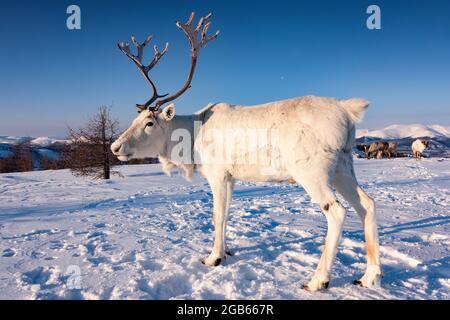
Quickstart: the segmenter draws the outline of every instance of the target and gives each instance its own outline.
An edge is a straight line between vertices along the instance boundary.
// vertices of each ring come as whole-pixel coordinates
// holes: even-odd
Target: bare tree
[[[111,174],[121,174],[117,171],[113,170],[114,165],[118,164],[118,160],[113,156],[110,150],[110,146],[114,140],[118,137],[119,129],[118,121],[110,118],[110,111],[108,107],[102,105],[98,111],[86,124],[84,128],[74,129],[69,127],[67,138],[70,142],[63,151],[62,155],[65,166],[71,169],[72,173],[76,176],[89,176],[98,179],[110,179]]]
[[[15,172],[17,171],[15,162],[13,157],[6,157],[4,158],[0,158],[0,173],[4,173]]]
[[[29,141],[25,142],[20,142],[11,146],[11,150],[12,156],[6,158],[0,159],[0,172],[4,173],[5,172],[16,172],[33,171],[34,168],[33,163],[33,152],[31,148],[31,145]]]
[[[33,162],[32,150],[30,142],[24,142],[15,145],[12,147],[12,151],[14,154],[14,159],[16,167],[16,171],[20,172],[31,171],[34,169]]]
[[[33,157],[32,150],[31,146],[29,142],[21,142],[11,146],[11,150],[12,156],[0,159],[0,173],[14,172],[18,172],[33,171],[34,168],[33,163]]]
[[[47,157],[49,156],[44,155],[41,160],[40,165],[40,170],[55,170],[64,169],[65,167],[64,159],[54,159]]]

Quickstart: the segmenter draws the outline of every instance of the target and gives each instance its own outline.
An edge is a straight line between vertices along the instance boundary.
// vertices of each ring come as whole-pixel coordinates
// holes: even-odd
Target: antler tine
[[[197,26],[195,29],[192,27],[193,17],[195,17],[195,13],[192,13],[187,23],[183,24],[179,21],[177,21],[177,25],[187,36],[190,43],[192,52],[197,56],[199,49],[203,48],[207,43],[215,39],[219,35],[220,31],[218,31],[213,35],[207,38],[206,34],[210,26],[211,22],[209,21],[212,16],[212,13],[210,13],[204,17],[201,17]],[[198,36],[202,27],[203,29],[201,33],[201,39],[199,43]]]
[[[208,37],[206,35],[211,23],[209,21],[205,26],[202,32],[202,39],[200,45],[202,47],[206,46],[206,44],[213,40],[217,38],[220,33],[219,29],[215,34],[214,34]]]
[[[167,94],[163,95],[158,95],[156,87],[153,82],[150,78],[148,74],[151,69],[157,64],[160,59],[167,51],[169,47],[169,43],[166,43],[164,50],[160,52],[155,44],[154,49],[154,58],[148,65],[144,65],[142,61],[143,59],[143,52],[146,45],[153,39],[153,35],[150,35],[140,44],[133,35],[131,39],[137,50],[137,54],[135,55],[131,53],[130,48],[130,44],[121,42],[118,45],[119,49],[129,58],[134,62],[147,81],[151,87],[153,91],[152,97],[145,103],[136,105],[141,111],[145,109],[155,101],[159,98],[167,97]]]
[[[131,39],[134,45],[139,48],[141,46],[134,36],[131,36]]]
[[[195,18],[195,12],[192,12],[186,24],[187,25],[191,26],[193,21]]]
[[[153,35],[149,35],[151,36],[148,36],[146,40],[143,42],[142,46],[146,46],[153,38]]]
[[[182,88],[177,92],[173,95],[166,98],[162,100],[158,100],[152,108],[151,106],[151,110],[156,111],[164,104],[174,100],[184,93],[188,88],[189,90],[191,84],[196,66],[198,54],[201,48],[202,48],[209,42],[215,39],[219,34],[219,30],[213,35],[208,38],[206,34],[211,24],[208,20],[212,17],[212,13],[210,13],[204,17],[201,17],[195,29],[194,29],[192,25],[195,18],[195,14],[196,13],[192,12],[186,24],[184,24],[179,21],[175,24],[184,32],[188,39],[190,44],[191,50],[191,64],[188,76],[186,81]],[[199,35],[202,28],[201,37],[199,42]]]
[[[154,45],[153,47],[154,51],[154,58],[150,64],[148,66],[149,69],[151,69],[157,64],[159,60],[167,51],[169,47],[169,43],[167,42],[164,47],[163,51],[160,52],[157,46],[158,45]]]
[[[129,49],[130,44],[128,43],[121,42],[117,44],[119,45],[118,46],[120,50],[128,56],[129,53],[130,55],[130,47]]]
[[[212,13],[210,13],[206,16],[205,17],[201,17],[201,19],[200,19],[198,24],[195,30],[196,31],[198,32],[208,20],[212,17]]]
[[[143,55],[143,50],[148,43],[153,39],[153,35],[151,35],[141,44],[139,43],[134,36],[131,36],[131,39],[133,43],[137,49],[137,55],[135,56],[138,60],[138,61],[142,63]]]

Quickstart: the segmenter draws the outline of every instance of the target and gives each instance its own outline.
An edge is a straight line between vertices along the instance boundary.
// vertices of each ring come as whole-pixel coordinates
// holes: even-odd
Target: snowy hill
[[[34,168],[39,170],[41,162],[43,158],[47,158],[51,160],[55,160],[59,159],[60,155],[61,149],[67,142],[66,140],[63,140],[46,137],[41,137],[37,138],[27,137],[0,136],[0,158],[6,158],[14,156],[13,150],[13,146],[22,143],[30,143],[32,153]]]
[[[67,142],[67,140],[58,139],[47,137],[39,137],[37,138],[27,137],[5,136],[0,136],[0,144],[5,145],[10,145],[29,142],[32,146],[39,147],[51,147],[55,145],[68,143]]]
[[[430,137],[428,138],[446,137],[450,138],[450,126],[431,125],[429,126],[418,124],[412,124],[410,125],[392,125],[380,130],[373,130],[361,129],[357,130],[356,134],[356,138],[366,137],[370,137],[384,139],[392,139],[413,138]]]
[[[199,261],[210,252],[213,237],[212,214],[212,199],[209,186],[203,178],[195,176],[192,183],[185,182],[180,176],[168,177],[162,174],[159,165],[137,165],[120,168],[125,178],[115,178],[109,182],[88,180],[74,177],[66,170],[0,174],[0,299],[288,299],[450,299],[450,225],[449,206],[450,160],[425,159],[421,161],[401,158],[390,160],[355,160],[355,170],[362,187],[376,200],[384,277],[381,288],[371,289],[361,288],[351,283],[364,273],[365,253],[361,223],[353,209],[348,212],[329,290],[312,294],[301,288],[311,277],[318,262],[326,231],[326,220],[318,206],[311,203],[303,189],[289,184],[269,184],[237,183],[228,226],[228,243],[234,255],[227,258],[223,265],[213,268],[205,266]]]
[[[53,146],[57,144],[65,144],[69,141],[65,140],[58,139],[46,137],[40,137],[38,138],[33,139],[30,141],[31,145],[33,145],[43,147],[49,147]]]

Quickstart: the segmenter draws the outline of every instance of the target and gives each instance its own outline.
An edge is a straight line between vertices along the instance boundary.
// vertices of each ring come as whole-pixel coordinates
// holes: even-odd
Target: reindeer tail
[[[352,122],[357,123],[361,121],[363,119],[365,111],[369,105],[369,102],[363,99],[355,98],[347,100],[345,100],[341,101],[341,104],[345,109],[348,113]]]

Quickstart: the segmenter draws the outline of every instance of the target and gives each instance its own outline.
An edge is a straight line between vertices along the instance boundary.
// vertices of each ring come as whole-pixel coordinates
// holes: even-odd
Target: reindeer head
[[[135,118],[131,125],[111,146],[112,151],[120,161],[127,161],[131,159],[136,159],[148,157],[157,157],[162,151],[164,147],[168,128],[170,128],[170,122],[175,115],[175,108],[174,104],[170,104],[160,111],[155,112],[149,109],[144,110],[140,112],[137,118]]]
[[[131,53],[129,43],[119,43],[118,47],[127,57],[133,61],[152,89],[152,96],[148,101],[143,104],[136,104],[139,114],[130,127],[112,144],[111,149],[114,154],[122,161],[126,161],[134,158],[155,157],[159,155],[166,145],[167,133],[170,127],[170,123],[175,115],[175,106],[172,104],[160,110],[162,106],[174,100],[183,94],[190,87],[196,67],[197,59],[200,49],[204,47],[207,43],[217,38],[219,31],[208,38],[206,34],[210,26],[211,13],[204,17],[201,17],[196,28],[192,26],[195,16],[194,11],[185,25],[179,21],[175,24],[184,32],[188,39],[191,49],[191,64],[187,80],[181,89],[171,96],[158,94],[155,84],[149,77],[149,72],[167,52],[169,45],[166,43],[164,50],[160,52],[157,46],[154,46],[154,59],[147,65],[143,65],[143,52],[146,45],[152,40],[153,36],[149,36],[143,43],[139,43],[134,36],[130,37],[137,50],[137,55]]]

